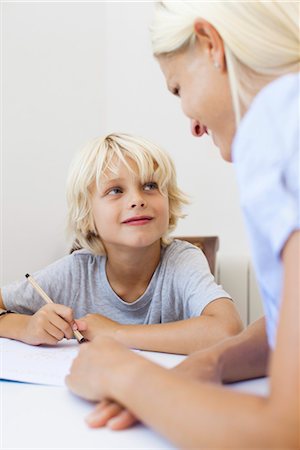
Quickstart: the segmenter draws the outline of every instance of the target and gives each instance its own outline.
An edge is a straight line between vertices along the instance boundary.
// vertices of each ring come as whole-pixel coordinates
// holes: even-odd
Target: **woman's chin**
[[[232,163],[231,153],[231,149],[230,147],[226,147],[223,145],[218,147],[220,151],[220,153],[224,161]]]
[[[221,156],[224,160],[228,162],[232,162],[231,155],[231,146],[227,143],[223,142],[223,140],[219,138],[218,137],[215,133],[211,133],[212,139],[214,143],[215,146],[219,149]]]

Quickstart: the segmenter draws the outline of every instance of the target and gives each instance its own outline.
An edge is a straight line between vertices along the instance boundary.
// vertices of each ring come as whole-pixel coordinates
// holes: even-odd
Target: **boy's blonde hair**
[[[88,143],[73,161],[67,183],[68,223],[68,229],[75,240],[75,248],[87,248],[95,254],[105,254],[105,249],[95,226],[91,208],[92,187],[98,188],[107,171],[117,174],[120,163],[124,163],[129,170],[134,171],[128,163],[128,159],[136,163],[141,182],[155,181],[161,193],[168,196],[169,202],[169,226],[167,232],[162,238],[162,244],[166,245],[170,243],[169,234],[175,227],[179,218],[184,217],[182,213],[182,205],[188,203],[186,195],[177,187],[176,173],[174,165],[170,157],[157,146],[143,138],[121,133],[113,133],[104,137],[95,139]]]
[[[299,71],[300,52],[299,37],[299,10],[300,6],[298,2],[258,1],[208,1],[204,2],[184,1],[174,1],[156,2],[156,8],[155,15],[151,30],[153,51],[156,56],[173,53],[184,49],[195,42],[195,36],[194,25],[197,19],[204,19],[214,26],[223,40],[233,103],[237,124],[241,117],[241,109],[246,110],[257,92],[257,85],[263,85],[263,79],[270,81],[279,76],[292,72]]]

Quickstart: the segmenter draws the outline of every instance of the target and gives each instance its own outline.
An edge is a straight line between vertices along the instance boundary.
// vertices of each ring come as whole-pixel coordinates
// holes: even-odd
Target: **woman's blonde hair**
[[[263,78],[272,79],[290,72],[299,71],[300,52],[299,39],[299,3],[278,1],[218,1],[195,2],[191,1],[176,1],[156,2],[156,8],[154,20],[151,29],[153,51],[156,56],[177,52],[194,43],[195,39],[194,23],[198,19],[203,19],[210,23],[218,32],[223,40],[233,103],[237,124],[241,116],[241,108],[247,109],[257,90],[254,81],[261,82]]]
[[[88,143],[76,157],[71,167],[67,183],[68,223],[68,229],[75,241],[73,248],[87,248],[95,254],[105,254],[105,249],[94,223],[91,205],[92,192],[95,187],[99,190],[100,183],[108,171],[117,175],[120,163],[125,164],[129,171],[134,171],[128,163],[128,159],[136,163],[139,176],[142,184],[151,181],[156,182],[162,195],[168,196],[169,204],[169,227],[162,239],[162,244],[166,245],[170,243],[169,233],[175,228],[179,218],[184,217],[182,213],[182,205],[188,203],[187,196],[177,187],[176,172],[173,162],[167,154],[154,144],[143,138],[121,133],[113,133],[104,137],[95,139]]]

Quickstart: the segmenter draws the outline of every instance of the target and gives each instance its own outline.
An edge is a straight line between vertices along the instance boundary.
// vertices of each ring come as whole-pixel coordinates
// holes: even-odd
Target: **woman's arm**
[[[79,330],[84,334],[85,338],[91,340],[96,336],[102,335],[112,337],[127,346],[144,350],[183,354],[188,354],[194,351],[210,346],[223,339],[236,334],[242,330],[242,324],[238,314],[232,301],[225,298],[220,298],[208,304],[200,316],[190,319],[167,323],[160,324],[138,325],[122,325],[109,319],[97,314],[88,315],[84,318],[76,321]]]
[[[180,364],[172,369],[173,372],[185,377],[190,380],[207,381],[220,383],[225,382],[230,382],[260,377],[267,374],[269,350],[265,329],[265,321],[263,317],[251,325],[237,337],[229,338],[215,345],[204,350],[193,353]],[[133,425],[138,420],[128,409],[124,408],[116,402],[109,400],[105,400],[100,402],[92,412],[87,416],[86,421],[90,427],[96,427],[107,426],[113,429],[125,429]]]
[[[269,348],[267,340],[265,325],[265,319],[261,318],[254,322],[238,335],[224,340],[217,344],[201,351],[193,353],[186,359],[172,370],[177,373],[190,379],[211,381],[225,383],[255,378],[265,376],[268,372]]]
[[[271,390],[268,398],[234,392],[215,385],[193,381],[186,382],[185,378],[155,365],[128,351],[119,344],[109,340],[102,340],[82,346],[79,356],[74,362],[67,383],[72,390],[82,396],[96,401],[105,398],[114,399],[125,406],[144,422],[158,431],[180,447],[246,448],[299,448],[299,386],[300,382],[299,371],[299,306],[300,302],[299,265],[300,231],[292,234],[283,251],[284,276],[283,297],[277,341],[270,368]],[[221,379],[227,378],[226,371],[233,353],[224,351],[219,367]],[[240,343],[238,354],[243,365],[243,350],[250,347],[246,340]],[[231,372],[240,371],[237,357]],[[250,340],[258,340],[255,331]]]

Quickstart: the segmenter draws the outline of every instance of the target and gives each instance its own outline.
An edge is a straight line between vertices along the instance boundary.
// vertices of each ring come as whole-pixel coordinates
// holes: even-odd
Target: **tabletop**
[[[105,449],[149,449],[175,449],[172,445],[161,436],[140,423],[130,429],[121,431],[112,431],[106,428],[92,429],[87,427],[84,418],[93,408],[94,404],[74,396],[65,386],[54,386],[1,380],[0,385],[0,402],[1,406],[0,415],[0,449],[19,449],[63,450],[70,449],[74,450]],[[268,394],[268,380],[263,378],[244,382],[235,383],[226,387],[226,388],[264,395]],[[165,366],[169,367],[182,360],[182,356],[162,354],[154,354],[150,352],[140,352],[145,356]]]

